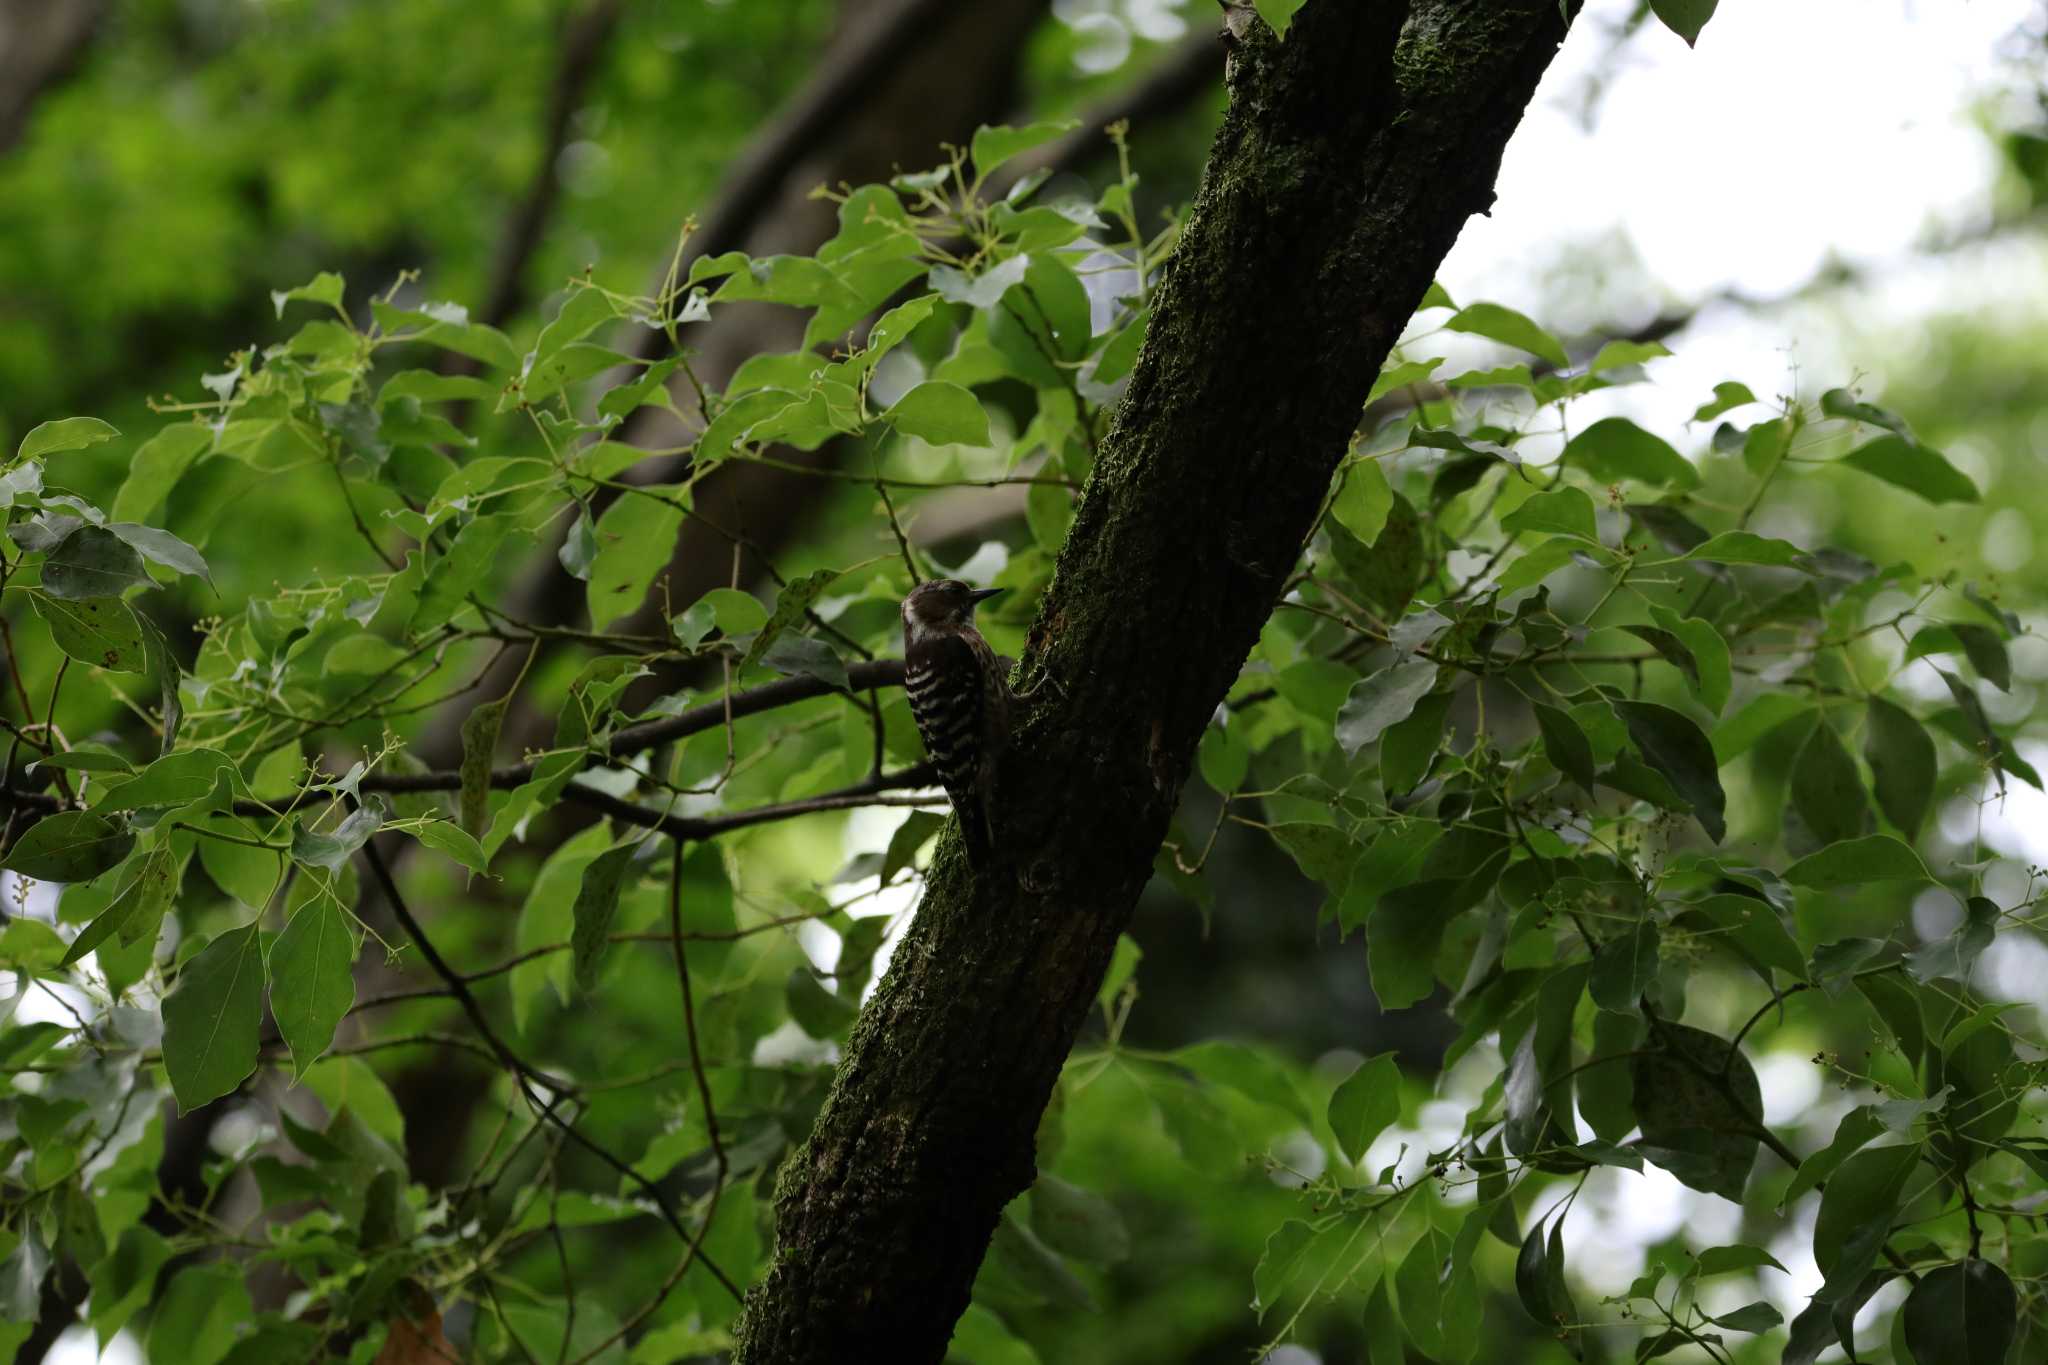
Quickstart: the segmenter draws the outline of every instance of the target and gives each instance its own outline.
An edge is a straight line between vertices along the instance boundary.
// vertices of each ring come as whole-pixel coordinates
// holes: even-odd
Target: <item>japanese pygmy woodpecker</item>
[[[912,714],[958,818],[972,863],[984,866],[994,842],[991,805],[994,763],[1008,736],[1012,697],[1004,665],[973,624],[974,607],[1003,589],[976,589],[959,580],[943,579],[920,583],[902,602],[905,645],[905,686]]]

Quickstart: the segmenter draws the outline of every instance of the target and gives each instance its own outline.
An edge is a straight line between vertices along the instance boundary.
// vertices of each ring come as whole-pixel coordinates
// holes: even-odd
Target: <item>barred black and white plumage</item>
[[[1008,736],[1010,693],[1001,663],[973,624],[973,607],[1001,589],[975,589],[958,580],[942,579],[921,584],[905,598],[902,609],[905,637],[905,688],[914,718],[942,783],[958,816],[971,858],[980,865],[995,841],[991,813],[993,766]]]

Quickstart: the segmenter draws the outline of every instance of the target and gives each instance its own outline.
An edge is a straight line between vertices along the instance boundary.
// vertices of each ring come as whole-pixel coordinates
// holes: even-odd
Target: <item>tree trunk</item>
[[[1034,1131],[1167,828],[1201,732],[1241,667],[1301,550],[1376,373],[1469,214],[1489,207],[1502,150],[1567,28],[1557,0],[1309,0],[1284,43],[1239,8],[1228,79],[1232,102],[1177,252],[1155,296],[1151,330],[1034,626],[1026,666],[1058,683],[1019,733],[999,782],[996,865],[973,873],[948,839],[931,873],[922,909],[851,1036],[830,1097],[807,1143],[784,1167],[777,1196],[778,1253],[739,1322],[737,1359],[750,1363],[940,1360],[1004,1206],[1034,1180]]]

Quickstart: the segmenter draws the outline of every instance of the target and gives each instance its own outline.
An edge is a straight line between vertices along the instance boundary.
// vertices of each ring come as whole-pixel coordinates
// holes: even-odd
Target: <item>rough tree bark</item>
[[[777,1254],[739,1322],[737,1360],[751,1364],[940,1360],[1004,1206],[1034,1180],[1034,1131],[1167,828],[1201,731],[1243,663],[1312,524],[1374,376],[1469,214],[1489,208],[1502,150],[1568,26],[1556,0],[1309,0],[1284,44],[1254,21],[1235,47],[1228,79],[1233,100],[1176,255],[1157,294],[1150,335],[1063,550],[1032,635],[1026,666],[1064,689],[1025,724],[999,782],[1002,840],[997,866],[973,874],[950,839],[941,849],[919,915],[851,1036],[830,1097],[805,1146],[784,1166],[777,1197]]]

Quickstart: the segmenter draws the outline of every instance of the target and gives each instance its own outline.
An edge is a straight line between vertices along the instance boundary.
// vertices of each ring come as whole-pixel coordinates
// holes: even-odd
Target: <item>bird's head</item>
[[[906,630],[915,635],[972,625],[974,606],[1004,590],[1000,588],[979,589],[956,579],[937,579],[916,586],[903,601],[902,614]]]

